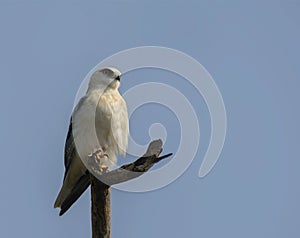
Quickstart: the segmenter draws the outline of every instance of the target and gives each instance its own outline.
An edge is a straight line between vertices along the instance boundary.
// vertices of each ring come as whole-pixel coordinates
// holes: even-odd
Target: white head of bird
[[[118,89],[120,85],[120,79],[121,73],[118,69],[111,67],[107,67],[99,70],[96,70],[92,75],[89,82],[88,91],[99,90],[103,90],[105,91],[111,89]]]

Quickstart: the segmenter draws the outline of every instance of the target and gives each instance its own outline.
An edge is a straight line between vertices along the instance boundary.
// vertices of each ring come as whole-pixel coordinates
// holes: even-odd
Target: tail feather
[[[64,183],[58,195],[54,204],[54,208],[60,208],[63,202],[66,198],[70,192],[71,190],[67,188],[66,189],[66,184]]]
[[[78,199],[90,185],[90,175],[88,172],[80,178],[76,185],[70,193],[62,202],[59,206],[61,209],[59,215],[60,216],[62,216],[73,204],[73,203],[77,201]]]

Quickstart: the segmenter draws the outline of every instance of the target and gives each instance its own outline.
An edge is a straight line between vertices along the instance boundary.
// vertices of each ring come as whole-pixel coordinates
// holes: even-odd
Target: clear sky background
[[[112,190],[112,227],[113,237],[156,237],[251,238],[300,237],[300,188],[299,132],[300,40],[300,2],[295,0],[249,1],[118,0],[78,1],[0,0],[0,103],[2,111],[0,119],[1,172],[0,237],[91,237],[89,190],[63,217],[58,217],[58,210],[53,209],[53,204],[61,185],[63,173],[63,148],[75,96],[78,88],[85,75],[101,60],[121,50],[144,45],[158,45],[177,49],[190,55],[200,62],[213,76],[223,96],[226,107],[228,120],[227,138],[219,162],[207,177],[199,179],[197,174],[208,144],[210,133],[210,121],[208,111],[202,98],[191,85],[175,75],[159,70],[143,70],[126,74],[122,81],[122,92],[140,83],[152,81],[168,83],[181,90],[197,109],[197,115],[200,119],[201,141],[195,160],[185,174],[167,187],[149,193],[131,193]],[[180,139],[179,123],[173,113],[166,108],[158,105],[148,105],[137,110],[130,122],[133,137],[142,144],[149,141],[148,129],[151,124],[158,121],[165,125],[168,135],[164,152],[175,152]]]

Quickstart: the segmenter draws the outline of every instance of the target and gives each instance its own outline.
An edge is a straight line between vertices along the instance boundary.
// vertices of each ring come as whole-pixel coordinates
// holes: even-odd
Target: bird
[[[97,152],[100,158],[101,164],[99,165],[100,169],[111,170],[116,164],[118,155],[125,156],[128,143],[129,127],[127,107],[126,102],[119,92],[121,72],[117,69],[112,67],[105,67],[94,72],[90,78],[86,94],[79,101],[72,113],[64,149],[64,159],[65,171],[62,186],[54,204],[54,208],[60,208],[59,216],[63,215],[79,198],[90,185],[90,173],[86,166],[88,158],[93,154]]]

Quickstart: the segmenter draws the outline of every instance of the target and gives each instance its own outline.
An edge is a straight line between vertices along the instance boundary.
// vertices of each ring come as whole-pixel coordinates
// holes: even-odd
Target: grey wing
[[[67,136],[65,145],[64,156],[64,161],[65,169],[64,180],[65,178],[71,163],[72,159],[73,158],[75,153],[77,153],[73,136],[72,127],[72,116],[70,122]]]
[[[64,214],[78,199],[90,185],[90,175],[87,169],[85,173],[85,174],[80,177],[70,193],[64,200],[61,205],[61,209],[59,214],[60,216]],[[65,156],[64,160],[65,166],[65,170],[64,179],[65,179],[73,159],[76,156],[78,156],[77,153],[74,140],[73,138],[72,127],[72,118],[71,118],[65,146]]]
[[[69,128],[65,145],[65,155],[64,159],[65,165],[65,171],[64,180],[68,171],[73,158],[78,154],[76,148],[73,135],[73,131],[72,116],[71,117],[69,127]],[[74,109],[73,114],[81,107],[83,103],[86,98],[86,96],[82,98],[81,98],[78,103]]]
[[[65,178],[73,158],[78,155],[75,144],[73,134],[72,119],[72,115],[71,117],[69,127],[65,144],[64,153],[64,161],[65,169],[64,180]],[[75,108],[72,114],[76,113],[76,112],[82,105],[86,97],[82,97],[84,98],[81,98]]]

